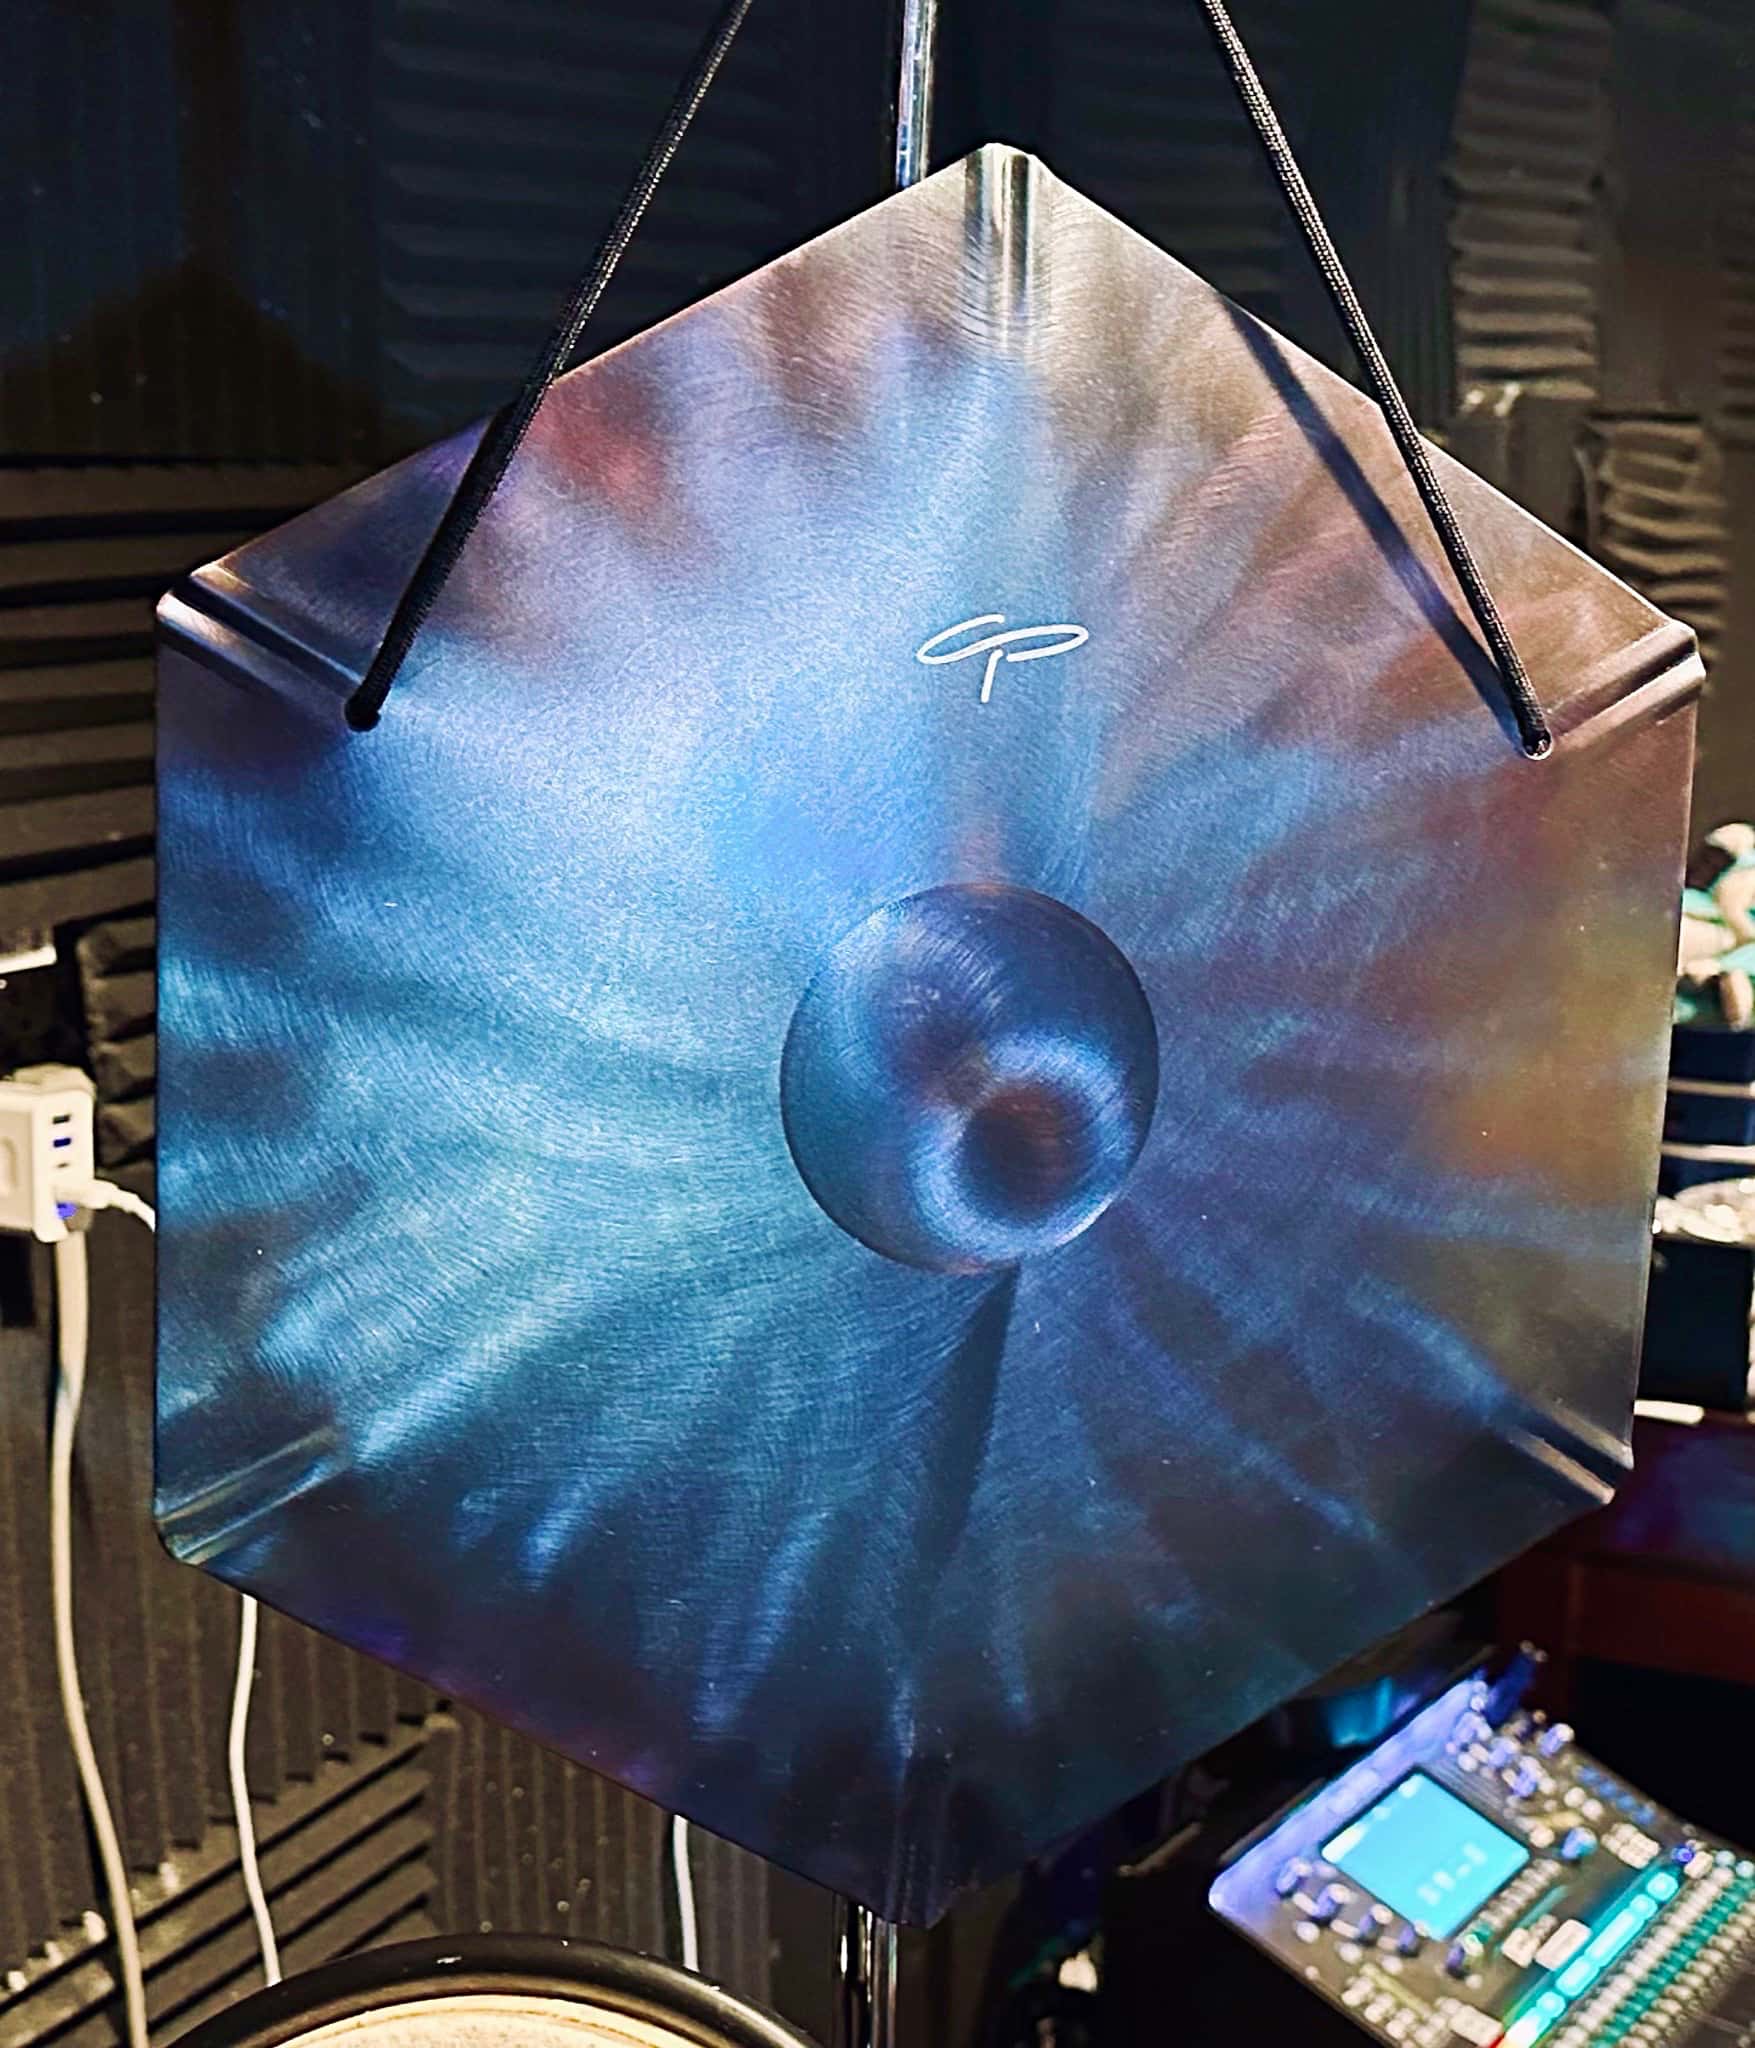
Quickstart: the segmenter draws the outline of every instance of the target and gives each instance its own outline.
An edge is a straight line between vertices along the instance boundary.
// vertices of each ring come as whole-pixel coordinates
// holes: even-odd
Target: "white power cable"
[[[80,1192],[77,1198],[80,1206],[94,1210],[109,1209],[124,1213],[145,1224],[148,1229],[156,1232],[156,1212],[151,1204],[125,1187],[106,1181],[96,1181]]]
[[[228,1735],[228,1776],[243,1881],[260,1947],[265,1984],[280,1983],[282,1974],[277,1941],[261,1873],[246,1771],[246,1748],[259,1630],[259,1607],[254,1597],[241,1596],[240,1638]],[[156,1232],[156,1210],[142,1198],[116,1183],[97,1181],[81,1194],[82,1205],[95,1209],[107,1208],[126,1213]]]
[[[57,1663],[64,1714],[110,1898],[127,2013],[128,2048],[149,2048],[143,1974],[124,1861],[86,1721],[72,1621],[72,1537],[71,1488],[74,1439],[83,1398],[89,1321],[88,1268],[84,1233],[72,1231],[53,1245],[58,1301],[58,1378],[51,1455],[51,1542]],[[279,1983],[282,1973],[276,1938],[261,1873],[246,1774],[246,1745],[259,1631],[259,1603],[244,1595],[227,1751],[228,1773],[243,1881],[260,1946],[265,1983]],[[93,1181],[77,1198],[81,1208],[120,1210],[156,1231],[156,1210],[134,1192],[108,1181]]]
[[[681,1813],[676,1813],[672,1823],[672,1855],[680,1937],[681,1960],[684,1968],[697,1973],[700,1967],[698,1920],[692,1870],[688,1822]]]
[[[149,2048],[144,1978],[124,1856],[91,1739],[78,1668],[73,1609],[72,1484],[74,1443],[84,1391],[89,1321],[88,1269],[84,1234],[73,1231],[52,1245],[57,1301],[57,1373],[50,1453],[50,1550],[55,1658],[62,1710],[110,1902],[129,2048]]]
[[[256,1599],[242,1595],[239,1651],[228,1738],[228,1771],[243,1879],[260,1946],[265,1984],[280,1983],[282,1974],[274,1928],[260,1871],[246,1771],[246,1743],[258,1637],[259,1609]]]

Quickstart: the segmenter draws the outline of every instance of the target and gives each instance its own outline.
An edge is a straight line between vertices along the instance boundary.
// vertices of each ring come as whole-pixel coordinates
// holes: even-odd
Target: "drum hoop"
[[[319,1966],[243,2001],[181,2037],[178,2048],[284,2048],[321,2028],[390,2007],[468,1996],[536,1998],[563,2004],[589,1999],[607,2015],[658,2027],[698,2048],[813,2048],[813,2044],[776,2015],[708,1981],[658,1959],[601,1944],[554,1937],[497,1935],[430,1939],[372,1949]]]

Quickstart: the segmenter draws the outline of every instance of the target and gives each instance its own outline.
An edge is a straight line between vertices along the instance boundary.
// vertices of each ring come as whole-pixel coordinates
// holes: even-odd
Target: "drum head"
[[[179,2048],[811,2048],[811,2044],[777,2017],[669,1964],[607,1947],[532,1937],[477,1938],[396,1945],[329,1964],[257,1994],[184,2036]]]

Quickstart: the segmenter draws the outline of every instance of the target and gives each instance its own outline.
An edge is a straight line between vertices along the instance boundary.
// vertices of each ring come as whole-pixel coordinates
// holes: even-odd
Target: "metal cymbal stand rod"
[[[902,0],[895,107],[895,186],[899,191],[925,177],[929,167],[934,83],[935,79],[939,0]]]
[[[839,1906],[837,1936],[837,1985],[834,2048],[896,2048],[896,1985],[898,1928],[850,1901],[842,1901]]]
[[[843,1899],[838,1903],[834,2048],[895,2048],[898,1929],[861,1906]],[[896,189],[901,190],[925,177],[929,167],[939,0],[901,0],[894,125]]]

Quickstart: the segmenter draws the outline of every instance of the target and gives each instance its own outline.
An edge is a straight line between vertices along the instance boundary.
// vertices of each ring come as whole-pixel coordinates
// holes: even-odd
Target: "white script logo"
[[[963,621],[929,638],[917,651],[916,660],[927,665],[939,665],[985,655],[986,665],[979,701],[985,705],[991,699],[996,673],[1002,662],[1020,663],[1069,653],[1088,642],[1089,632],[1079,625],[1059,624],[1005,630],[944,651],[944,643],[985,627],[1006,627],[1004,615],[983,615]]]

